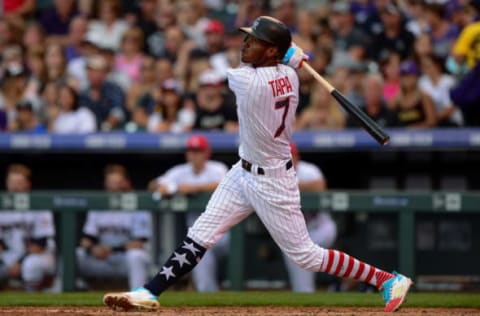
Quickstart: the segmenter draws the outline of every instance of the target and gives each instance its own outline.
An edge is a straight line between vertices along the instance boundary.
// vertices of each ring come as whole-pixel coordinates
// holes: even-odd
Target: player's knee
[[[130,249],[126,251],[126,257],[127,263],[129,266],[133,266],[140,263],[144,264],[148,262],[148,255],[146,251],[142,249]]]
[[[23,261],[21,266],[21,270],[22,278],[27,282],[39,282],[45,277],[54,273],[54,262],[48,256],[31,254],[26,257]]]
[[[288,256],[299,266],[303,269],[315,272],[319,271],[320,267],[323,257],[324,249],[314,244],[312,247],[303,251],[292,253],[287,253]]]

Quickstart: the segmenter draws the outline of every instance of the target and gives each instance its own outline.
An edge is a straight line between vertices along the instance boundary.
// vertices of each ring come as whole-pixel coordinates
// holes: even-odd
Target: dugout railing
[[[186,212],[193,210],[203,209],[208,199],[209,195],[201,195],[193,197],[176,196],[169,199],[155,200],[149,192],[120,193],[90,192],[43,192],[21,193],[12,194],[3,192],[0,196],[0,210],[53,210],[58,218],[57,237],[62,254],[61,266],[63,291],[72,291],[75,287],[75,249],[78,245],[78,221],[76,214],[90,210],[150,210],[154,212]],[[415,213],[472,213],[480,211],[480,193],[474,192],[412,192],[336,191],[330,191],[319,194],[302,194],[302,209],[307,212],[311,211],[328,210],[334,212],[383,212],[396,213],[398,217],[398,269],[408,275],[415,276]],[[244,288],[245,236],[245,226],[241,224],[232,229],[230,253],[228,259],[228,276],[233,290],[240,290]]]

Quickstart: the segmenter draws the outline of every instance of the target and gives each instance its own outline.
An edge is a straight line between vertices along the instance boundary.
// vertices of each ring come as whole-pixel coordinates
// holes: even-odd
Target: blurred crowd
[[[226,83],[226,69],[240,65],[240,50],[243,38],[237,27],[249,25],[259,15],[271,15],[285,22],[291,29],[294,42],[308,53],[311,65],[333,83],[336,88],[382,125],[388,127],[442,127],[479,126],[480,79],[480,0],[361,0],[355,1],[295,0],[101,0],[3,0],[0,14],[0,131],[38,133],[87,133],[101,131],[149,132],[153,133],[210,130],[236,131],[238,127],[234,98]],[[296,126],[297,130],[338,129],[357,126],[307,72],[300,69],[301,95]]]

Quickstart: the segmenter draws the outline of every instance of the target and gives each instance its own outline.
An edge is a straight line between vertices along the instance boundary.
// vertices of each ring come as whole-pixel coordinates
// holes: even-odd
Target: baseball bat
[[[377,123],[369,116],[358,107],[353,104],[334,87],[305,61],[304,60],[302,67],[314,77],[323,87],[327,89],[330,94],[335,98],[342,107],[360,123],[363,127],[378,143],[382,145],[386,145],[389,141],[390,137],[382,127]]]

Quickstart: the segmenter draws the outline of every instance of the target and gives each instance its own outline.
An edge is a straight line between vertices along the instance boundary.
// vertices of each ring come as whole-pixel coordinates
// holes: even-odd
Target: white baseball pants
[[[296,174],[293,167],[288,170],[284,166],[274,169],[264,168],[265,175],[257,174],[258,166],[253,166],[251,173],[243,169],[239,161],[232,168],[221,182],[213,194],[205,210],[189,230],[188,234],[190,238],[206,248],[211,248],[230,228],[244,219],[255,210],[258,216],[282,251],[301,268],[313,271],[319,271],[323,258],[324,250],[313,242],[309,236],[304,218],[300,208],[300,196]]]
[[[328,213],[320,213],[308,221],[307,225],[310,236],[315,243],[324,248],[329,248],[333,246],[337,235],[337,228],[336,224]],[[290,283],[293,292],[299,292],[310,293],[314,292],[316,288],[315,283],[315,274],[314,272],[302,269],[291,260],[284,254],[284,260],[288,273]]]
[[[132,289],[138,287],[143,286],[148,279],[149,273],[150,257],[148,251],[141,249],[131,249],[124,252],[116,252],[112,254],[104,260],[100,260],[90,254],[86,253],[85,249],[78,247],[76,253],[79,272],[82,276],[91,277],[128,277],[129,287]]]

